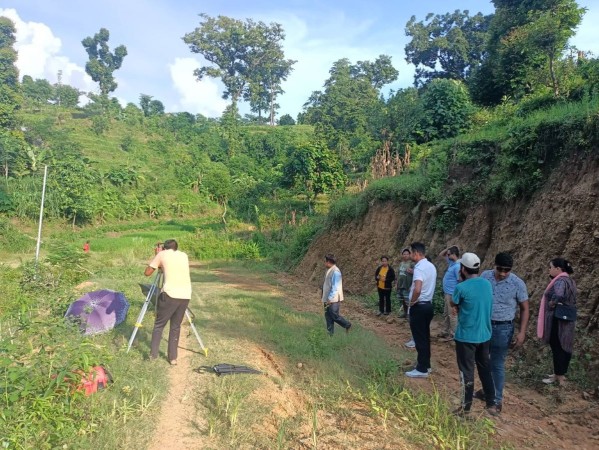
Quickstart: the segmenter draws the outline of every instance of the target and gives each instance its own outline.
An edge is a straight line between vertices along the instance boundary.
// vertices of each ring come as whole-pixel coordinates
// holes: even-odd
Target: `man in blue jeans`
[[[326,326],[330,336],[333,336],[335,322],[347,331],[348,333],[352,325],[349,321],[339,314],[340,305],[344,298],[343,293],[342,276],[340,271],[336,264],[336,258],[333,254],[325,254],[325,265],[327,269],[324,280],[323,286],[322,301],[324,306]]]
[[[495,256],[495,269],[484,271],[480,276],[491,283],[493,291],[493,308],[491,320],[492,332],[490,347],[491,368],[495,387],[495,400],[499,413],[502,409],[503,392],[505,377],[505,360],[514,332],[514,319],[518,308],[520,312],[520,323],[519,330],[515,340],[514,347],[521,347],[526,337],[526,331],[529,319],[529,306],[527,289],[525,283],[512,272],[513,258],[509,253],[502,252]],[[485,396],[482,389],[473,394],[476,399],[484,400]]]

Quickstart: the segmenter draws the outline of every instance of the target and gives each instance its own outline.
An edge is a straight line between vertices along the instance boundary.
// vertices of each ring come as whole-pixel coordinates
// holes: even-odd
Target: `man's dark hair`
[[[325,255],[325,261],[330,262],[333,264],[336,264],[336,258],[334,254],[333,254],[330,253]]]
[[[383,261],[381,260],[386,259],[388,261],[389,261],[389,257],[385,255],[383,255],[380,257],[380,261]]]
[[[466,273],[470,275],[474,275],[479,273],[480,268],[469,268],[461,264],[461,268],[465,270]]]
[[[456,256],[457,257],[458,257],[460,256],[460,252],[458,247],[457,246],[453,246],[448,249],[448,254],[451,254]]]
[[[410,245],[411,249],[411,252],[414,253],[420,253],[421,255],[425,256],[426,252],[426,248],[424,244],[420,242],[414,242]]]
[[[495,260],[495,265],[501,267],[505,267],[509,268],[513,267],[513,258],[510,253],[505,252],[501,252],[496,255]]]
[[[178,244],[176,240],[172,239],[169,239],[164,241],[163,248],[166,250],[172,249],[173,250],[178,250]]]
[[[564,272],[568,274],[573,274],[574,270],[570,262],[564,258],[558,257],[559,258],[555,258],[550,261],[554,268],[559,268]]]

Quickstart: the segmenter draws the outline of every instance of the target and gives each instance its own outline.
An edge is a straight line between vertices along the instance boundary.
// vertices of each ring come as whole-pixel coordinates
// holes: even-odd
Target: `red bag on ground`
[[[96,366],[92,367],[88,375],[85,375],[82,371],[78,371],[82,376],[81,382],[77,390],[84,390],[86,397],[96,392],[105,388],[111,380],[110,374],[101,366]]]

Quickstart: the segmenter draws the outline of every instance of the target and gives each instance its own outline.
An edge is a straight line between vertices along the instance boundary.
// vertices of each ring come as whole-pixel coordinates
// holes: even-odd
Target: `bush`
[[[31,253],[36,245],[36,240],[22,233],[16,228],[6,219],[0,217],[0,245],[3,251],[14,253]]]

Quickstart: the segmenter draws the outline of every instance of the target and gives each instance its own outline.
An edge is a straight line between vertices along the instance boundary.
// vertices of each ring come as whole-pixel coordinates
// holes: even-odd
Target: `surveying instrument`
[[[137,333],[142,324],[144,317],[151,302],[154,297],[157,297],[158,290],[162,283],[163,279],[163,275],[162,271],[158,271],[155,276],[154,280],[148,291],[146,298],[139,315],[134,326],[134,329],[128,343],[127,353],[128,353],[135,339]],[[205,356],[208,354],[208,350],[204,345],[200,336],[193,322],[195,316],[188,306],[185,312],[185,315]],[[154,305],[157,309],[157,300]]]

